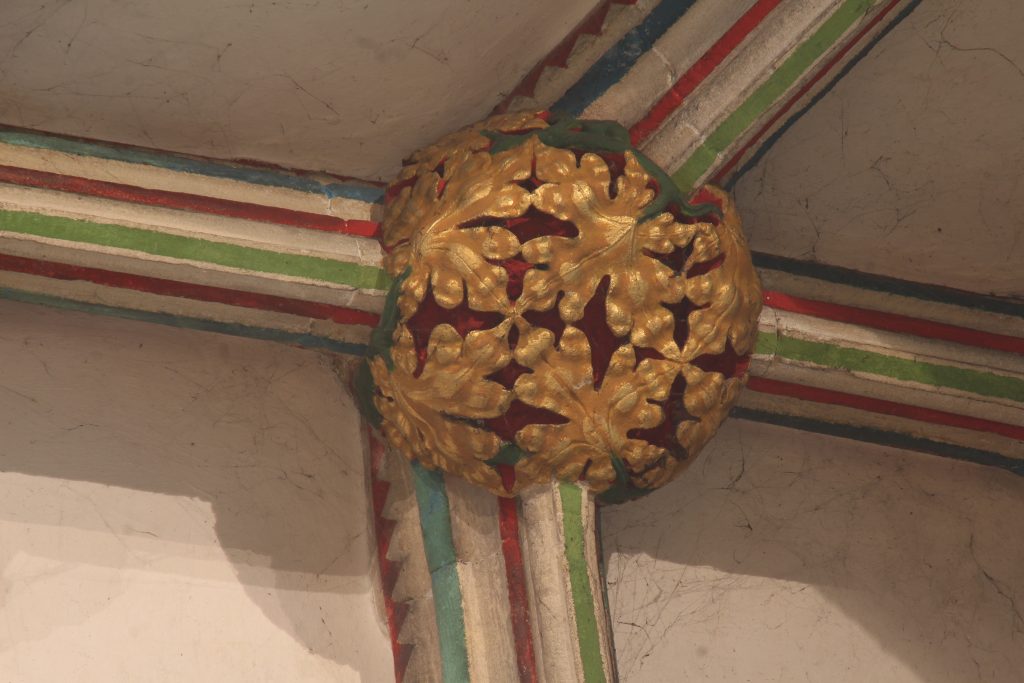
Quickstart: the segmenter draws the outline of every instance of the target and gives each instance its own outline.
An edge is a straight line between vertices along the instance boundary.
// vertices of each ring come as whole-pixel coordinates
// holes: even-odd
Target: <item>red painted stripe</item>
[[[339,324],[376,326],[379,321],[379,314],[317,302],[311,302],[212,286],[193,284],[164,279],[0,254],[0,270],[36,275],[61,280],[82,280],[97,284],[142,292],[296,315],[323,320],[329,320]]]
[[[531,97],[539,80],[545,69],[551,67],[565,68],[569,57],[581,36],[588,34],[597,36],[601,34],[605,19],[612,4],[634,5],[638,0],[605,0],[598,5],[539,62],[523,78],[507,97],[494,108],[492,114],[506,113],[515,97]]]
[[[720,185],[729,172],[738,164],[741,159],[762,137],[768,133],[783,115],[787,112],[858,43],[888,15],[890,11],[903,0],[893,0],[886,7],[878,12],[850,41],[833,55],[816,74],[797,90],[795,95],[768,119],[767,123],[754,134],[715,174],[710,182]]]
[[[922,422],[943,425],[982,432],[993,433],[1019,440],[1024,440],[1024,427],[1018,426],[916,406],[904,404],[826,389],[812,387],[761,377],[749,376],[748,381],[748,388],[761,393],[785,396],[818,403],[843,406],[880,414],[896,416]]]
[[[759,0],[742,15],[683,75],[659,100],[642,119],[633,125],[630,130],[630,136],[634,145],[638,146],[655,132],[670,114],[680,106],[684,100],[764,19],[782,0]]]
[[[380,569],[384,605],[393,654],[396,683],[402,683],[412,651],[412,646],[399,643],[399,636],[401,627],[408,612],[408,604],[395,604],[392,592],[400,571],[400,565],[386,558],[395,522],[384,517],[383,513],[391,483],[378,478],[385,455],[384,445],[374,436],[371,430],[366,428],[370,451],[370,465],[371,499],[376,535],[378,561]]]
[[[517,665],[520,681],[524,683],[536,683],[538,680],[529,614],[525,570],[519,534],[518,499],[499,497],[499,525],[506,571],[513,634],[516,646]]]
[[[141,188],[123,184],[0,165],[0,182],[104,198],[119,201],[278,224],[306,229],[368,237],[374,237],[378,227],[376,222],[361,220],[349,220],[326,215],[177,192]]]
[[[774,291],[763,291],[763,300],[765,305],[782,310],[840,322],[855,324],[876,329],[885,330],[994,350],[1024,355],[1024,338],[981,331],[897,314],[887,313],[849,306],[801,298]]]

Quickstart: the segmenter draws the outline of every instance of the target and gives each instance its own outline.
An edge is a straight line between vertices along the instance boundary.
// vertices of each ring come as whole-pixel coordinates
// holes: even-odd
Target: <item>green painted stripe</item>
[[[584,500],[582,488],[576,484],[561,483],[559,487],[562,508],[565,554],[568,565],[579,647],[583,668],[585,683],[606,682],[593,593],[591,588],[586,555],[582,510]]]
[[[769,332],[759,331],[754,351],[755,354],[770,356],[774,356],[778,354],[780,334]]]
[[[272,274],[292,276],[368,289],[387,290],[388,278],[381,268],[318,257],[283,253],[117,225],[20,211],[0,211],[0,230],[73,242],[125,249],[149,254]]]
[[[814,33],[809,39],[796,48],[774,73],[716,128],[673,175],[674,182],[686,193],[690,193],[702,175],[716,163],[718,155],[742,135],[780,97],[859,19],[875,4],[875,0],[847,0]]]
[[[443,474],[438,470],[429,470],[414,460],[411,466],[427,563],[431,578],[436,623],[438,628],[443,681],[447,683],[469,683],[470,679],[463,606],[451,525],[450,510]]]
[[[755,353],[812,363],[825,367],[879,375],[902,381],[910,381],[932,386],[952,388],[978,395],[1024,402],[1024,380],[986,372],[888,356],[879,353],[848,348],[821,342],[816,342],[765,332],[759,332]]]

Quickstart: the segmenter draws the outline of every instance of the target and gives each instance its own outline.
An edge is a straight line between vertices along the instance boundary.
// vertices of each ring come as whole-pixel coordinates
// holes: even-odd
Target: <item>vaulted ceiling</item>
[[[0,123],[216,157],[250,159],[367,178],[386,178],[397,169],[399,160],[423,143],[485,116],[550,49],[596,4],[596,0],[463,1],[345,0],[341,2],[246,0],[236,2],[77,0],[12,0],[0,6]]]
[[[485,116],[564,35],[599,4],[594,0],[465,3],[459,0],[346,2],[262,1],[229,3],[92,0],[10,0],[0,10],[0,123],[221,158],[241,158],[365,178],[388,178],[404,155],[442,133]],[[1024,218],[1024,148],[1018,113],[1024,106],[1024,46],[1016,31],[1024,20],[1024,6],[1010,0],[925,0],[786,132],[735,187],[755,249],[974,291],[1023,296],[1021,223]],[[725,10],[697,1],[688,20],[712,23]],[[700,37],[692,36],[693,51],[703,48]],[[737,13],[752,2],[735,3]]]

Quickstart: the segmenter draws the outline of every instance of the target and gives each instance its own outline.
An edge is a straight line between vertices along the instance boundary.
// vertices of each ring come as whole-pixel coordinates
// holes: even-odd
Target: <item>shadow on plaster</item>
[[[693,467],[673,483],[642,500],[602,511],[603,539],[616,644],[623,681],[676,681],[684,670],[691,680],[746,680],[753,665],[760,680],[871,680],[961,683],[968,681],[1016,682],[1024,668],[1024,479],[1003,471],[733,419],[728,421]]]
[[[249,598],[277,625],[312,653],[354,667],[359,644],[333,634],[351,616],[331,600],[340,594],[370,593],[370,557],[362,453],[357,413],[326,359],[316,354],[265,343],[0,302],[0,354],[5,360],[0,378],[0,471],[60,480],[70,496],[78,496],[76,481],[172,496],[183,507],[198,508],[194,526],[169,524],[148,495],[137,505],[126,492],[122,509],[104,510],[92,502],[95,514],[57,515],[50,504],[0,504],[0,518],[23,523],[77,527],[126,544],[126,565],[136,560],[131,549],[151,537],[160,537],[159,554],[175,547],[181,558],[229,559]],[[56,560],[71,563],[111,562],[111,555],[84,548],[70,557],[62,547]],[[215,519],[213,533],[203,526]]]

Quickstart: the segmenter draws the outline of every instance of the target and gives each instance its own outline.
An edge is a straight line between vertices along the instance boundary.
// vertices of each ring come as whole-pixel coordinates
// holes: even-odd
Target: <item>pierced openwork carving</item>
[[[395,281],[362,378],[367,409],[393,446],[430,468],[439,467],[505,496],[552,478],[585,481],[609,500],[621,500],[663,485],[686,466],[723,420],[743,384],[761,302],[760,288],[733,206],[725,194],[709,187],[688,204],[666,174],[632,147],[625,129],[613,123],[564,120],[533,113],[498,116],[446,137],[413,155],[387,190],[381,236],[387,269]]]

